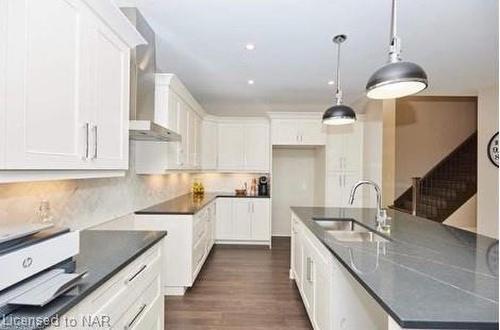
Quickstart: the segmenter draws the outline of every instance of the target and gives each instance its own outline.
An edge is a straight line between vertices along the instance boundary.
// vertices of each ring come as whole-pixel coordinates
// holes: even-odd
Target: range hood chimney
[[[155,38],[155,33],[148,24],[138,9],[134,7],[121,8],[122,11],[132,23],[148,43],[145,45],[140,45],[131,50],[130,94],[130,112],[129,137],[133,140],[162,141],[181,141],[181,136],[175,132],[167,128],[155,119],[155,75],[156,71]]]

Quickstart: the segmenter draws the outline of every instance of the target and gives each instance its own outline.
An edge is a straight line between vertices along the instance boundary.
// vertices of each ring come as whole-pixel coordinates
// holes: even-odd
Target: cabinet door
[[[332,272],[328,272],[328,264],[320,265],[318,261],[315,268],[314,281],[314,322],[318,329],[325,330],[332,329],[332,291],[333,283]]]
[[[196,114],[194,117],[194,145],[195,143],[194,152],[194,167],[198,170],[201,166],[201,143],[202,139],[201,134],[201,118]]]
[[[325,145],[326,143],[325,125],[320,120],[310,119],[300,120],[298,127],[300,144],[307,145]]]
[[[327,174],[325,189],[325,201],[327,206],[332,207],[345,207],[348,200],[348,196],[343,184],[344,180],[344,173],[340,172],[332,172]]]
[[[218,127],[218,168],[224,170],[243,170],[245,167],[245,147],[244,126],[240,124],[220,123]]]
[[[202,130],[201,137],[202,135],[201,146],[201,153],[202,155],[201,160],[203,169],[217,169],[217,124],[214,122],[205,120],[202,124]]]
[[[270,157],[269,152],[269,129],[268,125],[262,124],[246,124],[245,127],[245,142],[244,140],[246,170],[254,170],[269,171],[270,166],[269,161]]]
[[[177,163],[181,169],[182,168],[187,167],[188,163],[187,155],[188,153],[188,142],[189,138],[188,133],[188,109],[186,105],[181,102],[178,109],[177,120],[177,131],[181,136],[182,141],[178,144],[177,159]]]
[[[95,30],[93,51],[94,63],[93,67],[95,83],[93,84],[95,97],[91,98],[94,103],[94,119],[91,125],[92,157],[92,167],[108,169],[128,169],[128,152],[129,146],[128,133],[129,111],[129,85],[130,57],[128,47],[123,43],[104,25],[100,24]]]
[[[252,205],[251,209],[252,211],[252,240],[270,240],[270,204],[269,199],[254,199],[251,201]]]
[[[302,278],[303,300],[304,304],[312,320],[313,319],[314,311],[314,261],[313,256],[311,252],[311,246],[308,241],[307,237],[303,236],[304,240],[303,249],[303,274]]]
[[[272,137],[272,145],[292,145],[299,144],[299,137],[297,124],[297,120],[291,119],[276,119],[272,121],[271,125]]]
[[[216,201],[216,233],[215,237],[217,240],[232,239],[233,224],[232,217],[233,219],[232,204],[232,199],[228,198],[218,198]]]
[[[233,222],[232,231],[232,239],[248,240],[252,239],[252,205],[251,200],[244,198],[234,198],[233,201],[233,213],[232,218]]]
[[[72,0],[8,0],[7,26],[6,51],[6,66],[5,135],[5,164],[2,168],[11,169],[80,169],[89,167],[88,162],[82,159],[86,153],[86,126],[90,121],[88,110],[90,95],[90,55],[87,51],[88,37],[80,3]]]
[[[167,117],[168,119],[168,123],[167,127],[172,130],[176,132],[178,131],[177,116],[179,111],[180,103],[180,99],[179,97],[173,90],[169,88],[168,92],[168,107],[167,109],[163,109],[160,111],[167,111],[168,113]]]
[[[195,120],[196,114],[188,107],[187,116],[188,114],[187,143],[187,167],[191,169],[195,167],[196,149],[196,137]]]
[[[297,286],[301,289],[303,275],[302,271],[303,267],[303,260],[302,235],[300,226],[294,221],[292,231],[292,247],[293,251],[292,252],[293,256],[292,265],[295,279]]]

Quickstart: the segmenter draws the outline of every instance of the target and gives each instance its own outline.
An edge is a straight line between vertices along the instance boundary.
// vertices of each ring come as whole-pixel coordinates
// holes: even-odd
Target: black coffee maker
[[[258,195],[261,196],[268,196],[269,194],[269,184],[268,177],[266,176],[262,176],[259,178],[258,189]]]

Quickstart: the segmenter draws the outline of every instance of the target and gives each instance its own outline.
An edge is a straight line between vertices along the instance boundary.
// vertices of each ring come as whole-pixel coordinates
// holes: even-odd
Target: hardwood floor
[[[298,291],[293,281],[288,278],[290,255],[290,242],[288,238],[274,238],[272,251],[265,247],[223,246],[219,245],[214,247],[195,284],[183,297],[167,297],[165,303],[166,312],[165,319],[166,324],[165,329],[171,330],[176,329],[219,329],[223,330],[236,329],[242,330],[259,329],[312,329]]]

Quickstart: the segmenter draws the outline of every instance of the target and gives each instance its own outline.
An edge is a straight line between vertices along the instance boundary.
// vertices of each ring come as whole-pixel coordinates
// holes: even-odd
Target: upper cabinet
[[[5,87],[4,107],[0,107],[0,124],[3,128],[0,144],[0,182],[9,170],[126,170],[128,166],[129,70],[130,48],[145,41],[111,1],[55,0],[9,0],[2,3],[6,8],[0,13],[3,26],[0,30],[5,50],[1,52],[0,62],[6,63],[2,83]]]
[[[223,171],[241,171],[264,172],[269,172],[270,168],[270,152],[269,129],[269,122],[265,119],[257,119],[234,118],[230,119],[221,119],[218,125],[218,140],[217,144],[218,152],[218,165],[217,169]]]
[[[320,114],[288,113],[271,113],[271,127],[272,145],[299,145],[320,146],[326,144],[326,127],[322,124]]]
[[[212,119],[208,118],[202,121],[201,135],[202,139],[201,140],[201,165],[202,169],[211,170],[215,170],[217,167],[217,138],[218,126],[216,121]]]
[[[192,170],[197,170],[201,169],[202,149],[202,122],[205,112],[180,80],[173,74],[155,74],[155,122],[181,135],[181,141],[173,142],[143,141],[134,141],[136,152],[135,162],[136,172],[140,174],[161,174],[169,171]]]

